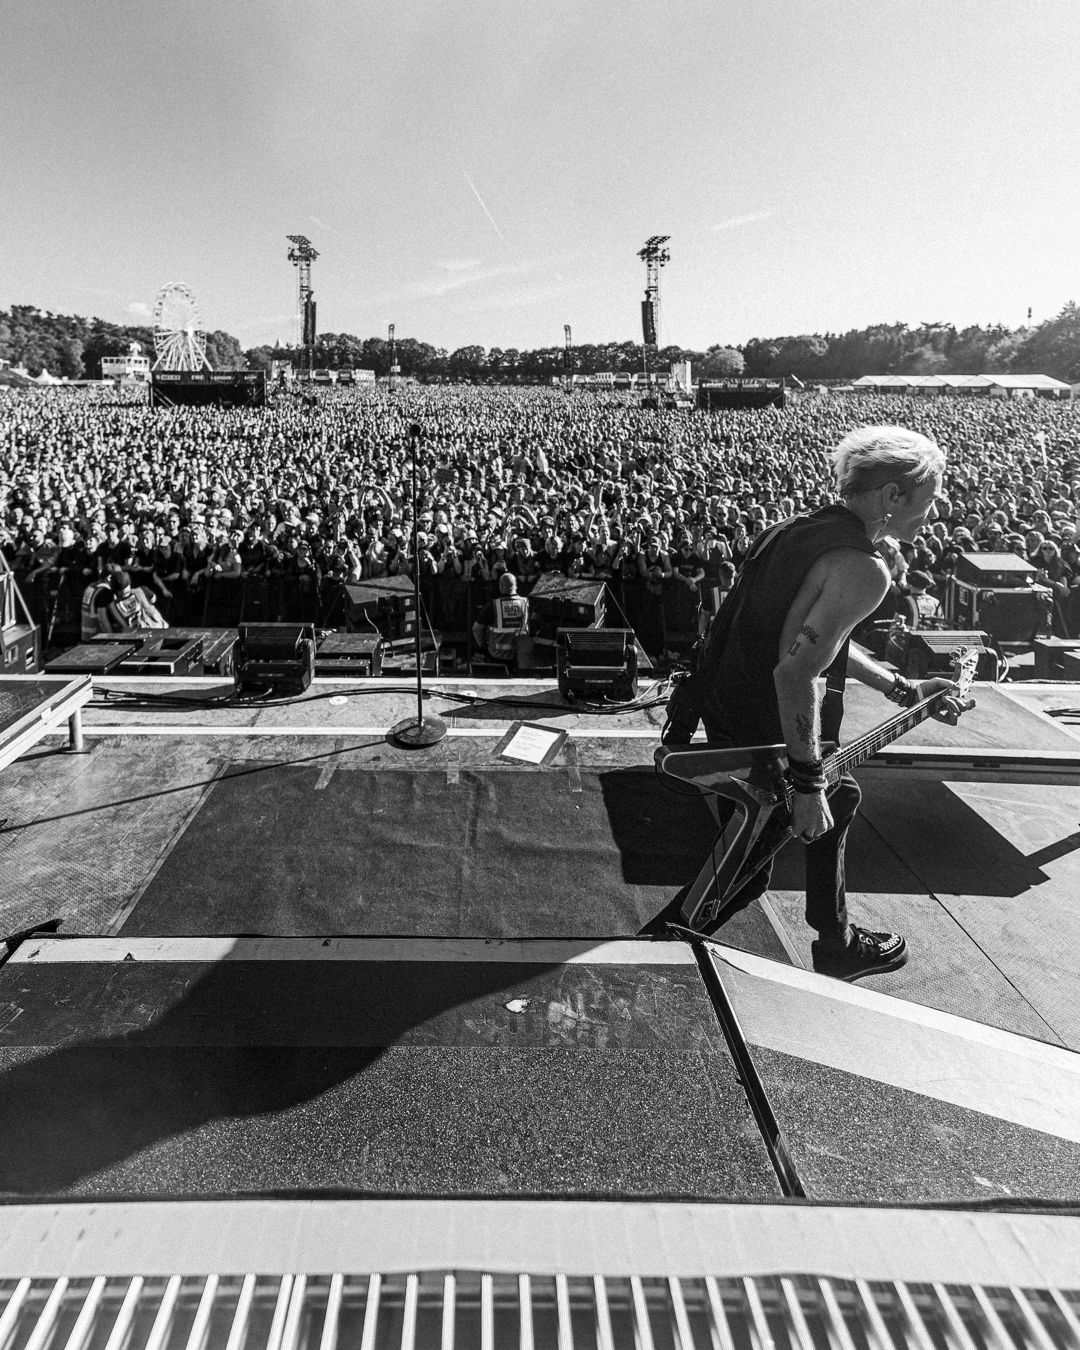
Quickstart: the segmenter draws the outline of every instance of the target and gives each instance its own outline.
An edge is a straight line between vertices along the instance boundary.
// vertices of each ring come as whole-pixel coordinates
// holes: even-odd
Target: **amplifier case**
[[[1070,656],[1074,657],[1080,656],[1080,639],[1064,639],[1052,637],[1035,640],[1034,647],[1034,676],[1036,680],[1045,681],[1061,680],[1067,678],[1065,671],[1065,662]]]
[[[129,630],[131,637],[140,639],[144,645],[152,646],[164,636],[171,642],[176,639],[192,640],[198,639],[201,645],[200,670],[192,669],[186,673],[193,674],[217,675],[226,678],[232,678],[234,674],[234,654],[238,641],[238,630],[234,628],[207,628],[187,626],[171,626],[166,630],[140,628]],[[91,643],[107,643],[117,641],[119,634],[100,634],[90,639]]]
[[[953,578],[946,591],[946,615],[958,630],[983,630],[1000,643],[1033,644],[1035,637],[1050,635],[1052,620],[1052,592],[1050,588],[1036,585],[1024,585],[1019,587],[997,588],[975,585]]]
[[[181,677],[187,675],[199,675],[203,673],[203,637],[170,637],[169,630],[158,630],[155,637],[146,639],[141,647],[119,666],[118,673],[145,676]]]
[[[389,677],[399,678],[416,675],[415,637],[393,639],[384,644],[382,673]],[[423,675],[437,677],[441,670],[441,657],[442,635],[438,630],[421,634],[421,665]]]

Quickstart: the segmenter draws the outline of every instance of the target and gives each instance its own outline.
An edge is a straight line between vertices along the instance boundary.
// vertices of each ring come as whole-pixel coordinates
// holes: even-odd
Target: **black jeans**
[[[839,938],[846,933],[848,922],[846,899],[845,851],[847,833],[861,800],[861,790],[852,775],[844,774],[837,785],[827,796],[834,826],[811,844],[804,845],[806,866],[806,895],[805,916],[807,924],[823,938]],[[772,866],[771,862],[754,876],[731,900],[720,916],[721,923],[746,907],[765,892],[771,880]],[[706,722],[706,732],[710,743],[739,744],[728,735],[713,736],[718,729]],[[736,809],[734,803],[720,802],[720,821],[722,830]]]

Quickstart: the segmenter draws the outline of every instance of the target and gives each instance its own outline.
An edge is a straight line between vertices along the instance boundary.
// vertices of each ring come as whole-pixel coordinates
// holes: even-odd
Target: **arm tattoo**
[[[814,740],[812,719],[800,713],[796,715],[795,722],[797,734],[800,743],[808,747],[812,746]]]
[[[816,645],[820,635],[809,625],[804,624],[799,630],[799,634],[786,654],[794,657],[801,648],[801,644],[800,637],[805,636],[811,645]]]

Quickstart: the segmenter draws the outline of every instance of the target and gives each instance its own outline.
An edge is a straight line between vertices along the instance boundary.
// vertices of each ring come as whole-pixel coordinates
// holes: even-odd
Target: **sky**
[[[576,343],[638,340],[645,271],[636,254],[650,235],[669,234],[670,263],[661,271],[661,342],[697,349],[760,337],[845,330],[882,322],[1022,325],[1047,319],[1080,294],[1077,230],[1080,219],[1080,33],[1075,0],[476,0],[156,0],[0,0],[0,309],[17,303],[122,322],[146,322],[160,287],[181,280],[198,296],[205,327],[234,333],[244,347],[296,339],[297,272],[287,260],[287,234],[306,234],[320,255],[313,268],[319,331],[416,338],[444,348],[561,346],[566,322]]]

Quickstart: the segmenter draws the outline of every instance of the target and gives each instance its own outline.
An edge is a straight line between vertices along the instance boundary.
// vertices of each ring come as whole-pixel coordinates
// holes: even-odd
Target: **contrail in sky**
[[[480,205],[493,227],[499,238],[506,247],[509,247],[508,243],[492,214],[480,194],[468,173],[463,168],[462,172],[467,182]]]
[[[774,211],[769,210],[755,213],[732,217],[721,221],[709,227],[713,232],[733,227],[738,225],[751,223],[767,219],[774,215]]]

